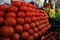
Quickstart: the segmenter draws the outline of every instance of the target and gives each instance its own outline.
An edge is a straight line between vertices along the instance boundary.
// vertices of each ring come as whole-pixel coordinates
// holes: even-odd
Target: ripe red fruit
[[[42,26],[38,26],[38,30],[41,31],[42,30]]]
[[[27,32],[23,32],[22,34],[22,38],[25,39],[27,39],[29,37],[29,33]]]
[[[36,13],[34,12],[30,13],[33,15],[31,16],[36,16]]]
[[[36,23],[37,28],[40,24],[37,20]]]
[[[5,12],[4,11],[0,11],[0,17],[4,17],[5,16]]]
[[[6,15],[6,17],[11,17],[16,18],[16,14],[13,12],[8,12]]]
[[[12,1],[12,5],[18,7],[19,7],[21,3],[18,1],[14,1],[13,3]]]
[[[14,29],[10,26],[2,26],[0,30],[1,35],[5,37],[8,37],[13,35],[14,33]]]
[[[23,27],[20,25],[16,25],[15,30],[17,31],[15,32],[22,33],[23,31]]]
[[[37,21],[41,20],[40,19],[40,17],[37,17]]]
[[[36,27],[32,30],[36,33],[38,32],[38,28]]]
[[[27,17],[26,16],[25,21],[26,23],[30,24],[31,22],[31,18]]]
[[[21,6],[27,6],[27,3],[25,2],[21,2]]]
[[[12,40],[20,40],[20,35],[16,33],[15,33],[12,38]]]
[[[18,12],[17,15],[19,17],[25,17],[25,13],[23,12]]]
[[[40,31],[38,33],[40,37],[43,33],[41,32],[43,31]]]
[[[45,32],[45,30],[43,28],[42,31],[43,35]]]
[[[28,39],[29,40],[34,40],[34,37],[33,36],[29,36]]]
[[[36,27],[36,24],[35,23],[31,23],[30,26],[32,29]]]
[[[0,24],[2,24],[4,20],[4,18],[0,17]]]
[[[16,24],[16,20],[14,18],[10,17],[9,17],[5,19],[4,24],[10,26],[15,26]]]
[[[33,7],[33,5],[32,4],[28,4],[28,7]]]
[[[17,24],[23,25],[25,21],[24,20],[23,18],[17,18]]]
[[[27,31],[30,29],[30,25],[28,24],[24,24],[23,28],[26,32]]]
[[[35,17],[33,17],[31,18],[32,22],[34,22],[38,19]]]
[[[32,29],[30,29],[29,32],[30,35],[34,35],[32,34],[34,33]]]
[[[9,6],[8,11],[17,12],[18,11],[17,7],[13,6]]]
[[[32,17],[32,13],[30,12],[26,12],[26,16],[28,17]]]
[[[19,9],[21,11],[27,11],[27,6],[20,6]]]
[[[40,15],[40,13],[36,12],[36,16],[39,17]]]
[[[5,11],[7,10],[7,6],[5,5],[0,5],[0,10]]]
[[[34,33],[33,36],[34,38],[38,38],[39,34],[38,36],[38,33]]]
[[[47,31],[48,29],[48,27],[45,27],[44,30]]]
[[[2,37],[0,40],[10,40],[10,38],[6,38]]]

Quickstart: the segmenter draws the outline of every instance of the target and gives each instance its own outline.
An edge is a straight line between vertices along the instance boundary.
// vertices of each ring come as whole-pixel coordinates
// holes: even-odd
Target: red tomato
[[[21,2],[21,6],[27,6],[27,3],[25,2]]]
[[[41,32],[43,31],[40,31],[38,33],[40,37],[43,33]]]
[[[27,11],[27,6],[20,6],[19,9],[21,11]]]
[[[33,17],[31,18],[32,22],[36,22],[37,18],[35,17]]]
[[[16,33],[15,33],[12,38],[12,40],[20,40],[20,35]]]
[[[17,15],[19,17],[25,17],[25,13],[23,12],[18,12]]]
[[[30,24],[31,22],[31,18],[27,17],[26,16],[25,21],[26,23]]]
[[[4,17],[5,16],[5,12],[4,11],[0,11],[0,17]]]
[[[34,40],[34,37],[33,36],[29,36],[28,39],[29,40]]]
[[[8,7],[5,5],[0,5],[0,10],[5,11],[6,11]]]
[[[38,26],[38,30],[41,31],[43,29],[42,26]]]
[[[36,12],[36,16],[39,17],[40,15],[40,13]]]
[[[1,40],[10,40],[10,38],[6,38],[2,37]]]
[[[2,24],[4,20],[4,18],[0,17],[0,24]]]
[[[23,28],[26,32],[27,31],[30,29],[30,25],[28,24],[24,24]]]
[[[17,12],[18,11],[17,7],[13,6],[9,6],[8,11]]]
[[[38,32],[38,28],[36,27],[32,30],[36,33]]]
[[[37,21],[41,20],[40,19],[40,17],[37,17]]]
[[[38,9],[35,11],[39,13],[41,11]]]
[[[17,31],[15,32],[22,33],[23,31],[23,27],[20,25],[16,25],[15,30]]]
[[[29,37],[29,33],[27,32],[23,32],[22,34],[22,38],[25,39],[27,39]]]
[[[12,1],[12,5],[18,7],[19,7],[21,3],[18,1],[14,1],[13,3]]]
[[[17,18],[17,24],[23,25],[25,21],[23,18]]]
[[[36,23],[37,28],[40,24],[37,20]]]
[[[9,17],[5,19],[4,24],[10,26],[15,26],[16,24],[16,20],[14,18],[10,17]]]
[[[36,24],[35,23],[31,23],[30,26],[32,29],[36,27]]]
[[[34,10],[30,7],[28,7],[28,11],[32,11],[31,12]]]
[[[45,30],[43,28],[42,31],[43,35],[45,32]]]
[[[10,26],[2,26],[0,30],[1,35],[5,37],[8,37],[13,35],[14,33],[14,29]]]
[[[6,15],[6,17],[11,17],[16,18],[16,14],[13,12],[8,12]]]
[[[29,32],[30,35],[34,35],[32,34],[34,33],[32,29],[30,29]]]
[[[36,16],[36,13],[34,12],[30,13],[33,15],[31,16]]]
[[[28,7],[33,7],[33,5],[32,4],[28,4]]]
[[[33,36],[34,38],[38,38],[39,34],[38,36],[38,33],[34,33]]]
[[[26,12],[26,16],[28,17],[32,17],[32,13],[30,12]]]

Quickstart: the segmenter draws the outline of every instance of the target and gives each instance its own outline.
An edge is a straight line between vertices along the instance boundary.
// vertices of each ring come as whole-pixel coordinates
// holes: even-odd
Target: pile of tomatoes
[[[1,35],[0,40],[35,40],[33,39],[37,38],[43,34],[49,29],[50,29],[50,25],[46,16],[43,10],[40,9],[40,10],[36,8],[37,7],[31,4],[27,4],[26,2],[21,2],[15,1],[17,2],[13,2],[12,5],[8,6],[4,5],[0,5],[0,37]]]

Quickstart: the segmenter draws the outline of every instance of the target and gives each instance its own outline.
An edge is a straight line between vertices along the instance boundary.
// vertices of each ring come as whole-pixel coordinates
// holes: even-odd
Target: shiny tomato
[[[36,27],[32,30],[36,33],[38,32],[38,28]]]
[[[25,17],[25,13],[23,12],[18,12],[17,15],[19,17]]]
[[[0,30],[1,35],[5,37],[9,37],[13,35],[14,33],[14,29],[10,26],[2,26]]]
[[[34,40],[34,37],[33,36],[29,36],[28,39],[29,40]]]
[[[23,18],[18,18],[16,19],[17,23],[18,24],[23,25],[25,21]]]
[[[37,18],[35,17],[33,17],[31,18],[32,22],[36,22]]]
[[[5,12],[4,11],[0,11],[0,17],[4,17],[5,16]]]
[[[13,12],[8,12],[6,15],[6,17],[11,17],[16,18],[16,14]]]
[[[4,21],[4,18],[0,17],[0,23],[1,25]]]
[[[23,32],[22,34],[22,38],[25,39],[27,39],[29,37],[29,33],[27,32]]]
[[[22,33],[23,31],[23,27],[20,25],[16,25],[15,30],[17,31],[15,32]]]
[[[30,35],[33,35],[34,32],[33,29],[30,29],[29,32]]]
[[[38,33],[34,33],[33,36],[34,38],[38,38],[39,34],[38,36]]]
[[[13,3],[12,1],[12,5],[18,7],[19,7],[21,3],[18,1],[14,1]]]
[[[4,20],[4,24],[10,26],[15,26],[16,24],[16,20],[14,18],[10,17],[9,17]]]
[[[23,28],[26,32],[27,31],[30,29],[30,25],[28,24],[24,24]]]

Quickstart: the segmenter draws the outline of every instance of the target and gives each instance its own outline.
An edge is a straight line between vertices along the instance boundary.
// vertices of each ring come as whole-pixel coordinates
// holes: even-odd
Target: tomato
[[[6,11],[8,7],[5,5],[0,5],[0,10],[5,11]]]
[[[40,24],[37,20],[36,23],[37,28]]]
[[[25,21],[23,18],[17,18],[16,21],[17,19],[17,24],[23,25]]]
[[[21,11],[27,11],[27,7],[25,6],[20,6],[19,9]]]
[[[15,26],[16,24],[16,20],[14,18],[10,17],[9,17],[4,20],[4,24],[10,26]]]
[[[23,32],[22,34],[22,38],[25,39],[27,39],[29,37],[29,33],[27,32]]]
[[[14,1],[13,3],[12,1],[12,5],[18,7],[19,7],[21,3],[18,1]]]
[[[4,18],[0,17],[0,23],[1,25],[4,21]]]
[[[41,31],[43,29],[42,26],[38,26],[38,30]]]
[[[2,36],[7,37],[12,36],[14,33],[14,29],[10,26],[3,26],[0,28],[0,32]]]
[[[30,36],[31,34],[32,36],[34,32],[31,28],[29,31]]]
[[[31,22],[31,18],[27,17],[26,16],[25,21],[26,23],[30,24]]]
[[[40,37],[43,33],[41,32],[43,31],[40,31],[38,33]]]
[[[43,35],[45,32],[45,30],[43,28],[42,31]]]
[[[36,24],[35,23],[31,23],[30,26],[32,29],[36,27]]]
[[[36,12],[36,16],[39,17],[40,15],[40,13]]]
[[[38,33],[34,33],[33,36],[34,38],[38,38],[39,34],[38,36]]]
[[[28,39],[29,40],[34,40],[34,37],[33,36],[29,36]]]
[[[4,11],[0,11],[0,17],[4,17],[5,16],[5,12]]]
[[[30,12],[26,12],[26,17],[32,17],[32,13]]]
[[[40,17],[37,17],[37,21],[41,20],[40,19]]]
[[[27,3],[25,2],[21,2],[21,6],[27,6]]]
[[[17,15],[19,17],[25,17],[25,13],[23,12],[18,12]]]
[[[32,4],[28,4],[28,7],[33,7],[33,5]]]
[[[37,18],[35,17],[33,17],[31,18],[32,22],[36,22]]]
[[[34,12],[30,13],[33,15],[31,16],[36,16],[36,13]]]
[[[24,30],[27,31],[30,29],[30,25],[28,24],[24,24],[23,27]]]
[[[36,33],[38,32],[38,28],[36,27],[32,30]]]
[[[20,35],[17,33],[15,33],[12,38],[12,40],[20,40]]]
[[[20,25],[16,25],[15,30],[17,31],[15,32],[22,33],[23,31],[23,27]]]
[[[17,12],[18,11],[17,7],[13,6],[9,6],[8,9],[8,11]]]
[[[2,37],[1,40],[10,40],[10,38],[8,38]]]
[[[6,15],[6,17],[11,17],[16,18],[16,14],[13,12],[8,12]]]

